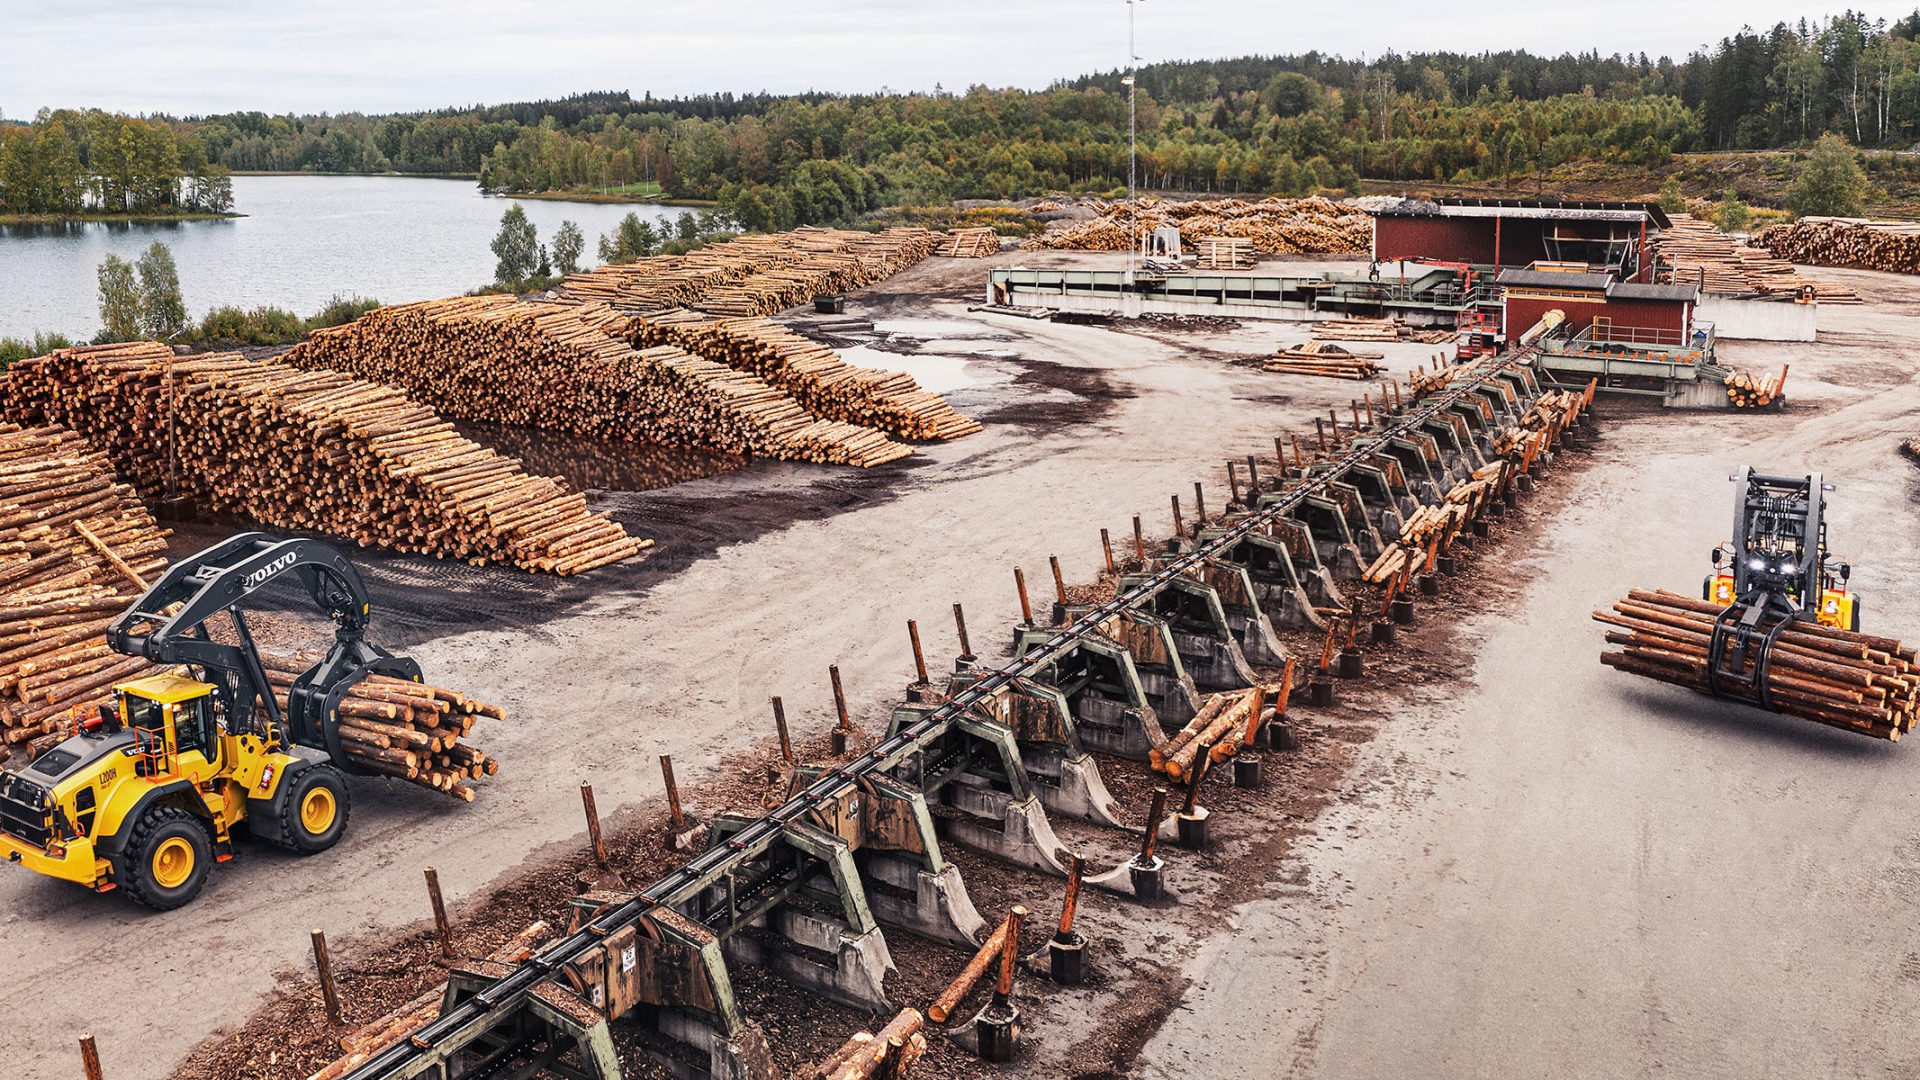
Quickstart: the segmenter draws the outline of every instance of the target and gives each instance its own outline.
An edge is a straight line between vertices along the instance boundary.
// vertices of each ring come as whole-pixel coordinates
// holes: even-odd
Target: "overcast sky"
[[[1127,50],[1125,0],[650,0],[646,3],[566,0],[345,0],[296,4],[263,0],[0,0],[0,115],[23,119],[42,106],[85,106],[180,115],[246,109],[286,112],[397,111],[553,97],[584,90],[622,90],[666,96],[723,91],[842,91],[958,89],[971,85],[1042,87],[1054,79],[1123,66]],[[1351,56],[1426,50],[1628,51],[1680,57],[1747,24],[1761,27],[1827,10],[1771,0],[1624,0],[1576,8],[1544,0],[1372,0],[1308,4],[1249,0],[1142,0],[1138,9],[1139,53],[1145,61],[1320,50]]]

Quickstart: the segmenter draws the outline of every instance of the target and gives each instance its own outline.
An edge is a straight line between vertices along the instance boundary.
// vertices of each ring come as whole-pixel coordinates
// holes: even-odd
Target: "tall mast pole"
[[[1137,221],[1137,153],[1136,112],[1137,52],[1135,33],[1135,10],[1138,0],[1127,0],[1129,29],[1129,70],[1125,80],[1128,90],[1129,122],[1128,214],[1131,239],[1128,249],[1127,279],[1130,284],[1134,277],[1136,249],[1141,245]]]

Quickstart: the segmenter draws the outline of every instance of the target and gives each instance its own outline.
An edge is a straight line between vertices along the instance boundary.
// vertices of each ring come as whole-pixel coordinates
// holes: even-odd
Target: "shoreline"
[[[239,212],[133,213],[88,212],[74,215],[56,214],[0,213],[0,225],[53,225],[75,223],[106,223],[147,224],[234,219],[249,216]]]
[[[711,208],[717,206],[717,200],[605,194],[594,192],[583,193],[549,192],[527,193],[487,193],[489,197],[607,204],[629,204],[671,206],[694,208]]]

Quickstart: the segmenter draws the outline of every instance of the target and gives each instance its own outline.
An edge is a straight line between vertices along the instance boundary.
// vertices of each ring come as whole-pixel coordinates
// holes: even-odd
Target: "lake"
[[[488,247],[509,204],[522,206],[545,244],[565,219],[577,223],[587,239],[582,262],[594,266],[598,239],[630,211],[650,220],[671,222],[685,207],[530,200],[483,196],[472,181],[401,177],[243,176],[232,180],[238,218],[154,224],[96,223],[0,226],[0,337],[25,337],[36,331],[57,331],[78,340],[98,332],[96,267],[110,253],[131,260],[157,239],[173,250],[188,311],[195,321],[211,307],[275,305],[308,317],[341,293],[394,303],[460,294],[492,281],[495,258]]]

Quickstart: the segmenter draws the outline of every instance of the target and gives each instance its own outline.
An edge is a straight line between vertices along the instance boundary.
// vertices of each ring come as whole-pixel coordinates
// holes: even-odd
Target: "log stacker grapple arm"
[[[227,726],[232,732],[258,728],[253,712],[258,701],[282,748],[290,743],[326,752],[337,768],[363,774],[342,749],[334,712],[345,693],[367,674],[378,674],[419,681],[419,665],[366,641],[370,602],[360,575],[342,553],[322,540],[278,538],[254,532],[240,534],[173,565],[134,605],[108,625],[107,638],[114,651],[164,664],[185,664],[199,669],[202,681],[216,684],[226,696]],[[335,642],[319,662],[294,680],[283,717],[240,606],[248,596],[287,573],[295,574],[318,609],[336,624]],[[237,643],[213,640],[206,623],[223,612],[231,616]]]
[[[1829,569],[1824,492],[1830,489],[1817,472],[1797,477],[1759,474],[1749,466],[1733,479],[1742,489],[1737,499],[1732,542],[1713,550],[1714,571],[1703,591],[1705,598],[1728,604],[1714,622],[1708,653],[1707,689],[1717,696],[1735,696],[1774,710],[1768,676],[1773,650],[1781,634],[1796,623],[1818,623],[1845,629],[1858,629],[1857,599],[1845,590],[1851,567],[1841,562]],[[1730,569],[1720,570],[1722,560],[1731,557]]]

